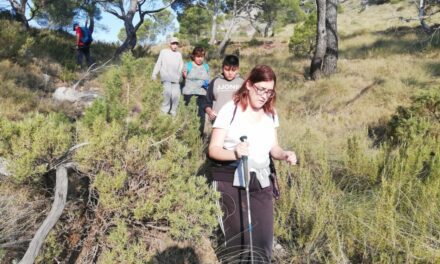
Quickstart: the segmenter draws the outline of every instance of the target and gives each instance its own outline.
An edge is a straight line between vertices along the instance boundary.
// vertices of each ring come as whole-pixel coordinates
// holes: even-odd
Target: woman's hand
[[[296,165],[297,163],[297,158],[295,152],[291,151],[284,151],[284,153],[285,161],[289,163],[291,165]]]
[[[242,156],[248,156],[248,143],[246,142],[241,142],[235,147],[234,152],[235,155],[237,160],[242,158]]]

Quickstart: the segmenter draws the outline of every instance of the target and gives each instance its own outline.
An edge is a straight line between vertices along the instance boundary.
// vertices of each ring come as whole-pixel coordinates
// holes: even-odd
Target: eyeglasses
[[[270,98],[274,97],[275,93],[276,92],[272,89],[270,89],[259,87],[254,84],[252,85],[258,95],[267,95],[269,99]]]
[[[171,42],[171,45],[178,45],[180,43],[176,42]]]

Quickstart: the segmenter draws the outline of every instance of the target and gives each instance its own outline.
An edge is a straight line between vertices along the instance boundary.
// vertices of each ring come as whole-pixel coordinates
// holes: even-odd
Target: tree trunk
[[[123,53],[129,50],[133,50],[136,45],[137,41],[137,37],[136,30],[133,24],[133,16],[129,16],[127,15],[124,20],[125,31],[126,33],[126,38],[124,42],[122,44],[116,51],[114,57],[118,57]]]
[[[265,38],[269,36],[269,32],[272,27],[273,23],[273,20],[272,20],[268,22],[265,27],[264,32],[264,36]]]
[[[317,8],[317,29],[316,46],[314,55],[311,62],[310,73],[311,77],[315,80],[319,79],[321,76],[321,69],[323,61],[326,51],[326,27],[325,23],[326,13],[326,0],[316,0]]]
[[[28,21],[26,17],[26,11],[27,1],[29,0],[21,0],[19,4],[17,1],[9,0],[10,3],[12,8],[16,15],[18,21],[22,23],[23,27],[27,30],[29,29],[29,25]]]
[[[234,0],[233,3],[232,17],[231,17],[228,30],[227,31],[223,38],[223,39],[218,48],[218,54],[221,56],[223,56],[225,52],[226,46],[230,39],[230,36],[232,32],[232,30],[235,24],[235,20],[237,16],[237,0]]]
[[[435,31],[426,23],[425,18],[425,0],[420,0],[419,5],[419,20],[422,28],[426,34],[430,35]]]
[[[216,43],[217,25],[217,19],[219,8],[219,2],[218,0],[214,0],[213,15],[212,20],[211,33],[211,37],[209,41],[210,46],[211,45],[215,45]]]
[[[235,17],[233,17],[230,22],[229,27],[223,39],[218,48],[218,53],[221,57],[222,56],[224,55],[227,43],[229,42],[233,27],[234,27],[235,21]]]
[[[211,35],[211,39],[210,37],[209,44],[211,45],[215,45],[216,43],[217,26],[217,15],[218,14],[214,13],[212,20]]]
[[[338,55],[338,45],[337,22],[337,12],[338,0],[327,0],[326,5],[326,39],[327,39],[326,43],[327,45],[325,57],[324,56],[323,71],[324,75],[328,76],[336,72],[337,67]]]

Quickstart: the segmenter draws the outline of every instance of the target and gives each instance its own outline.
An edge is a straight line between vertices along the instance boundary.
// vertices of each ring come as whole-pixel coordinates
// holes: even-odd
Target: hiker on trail
[[[219,111],[227,102],[231,101],[235,92],[240,88],[244,81],[239,74],[239,58],[234,55],[227,55],[224,59],[222,65],[222,73],[216,77],[211,81],[207,91],[206,100],[204,108],[207,115],[210,121],[214,121]]]
[[[93,30],[87,26],[81,27],[79,25],[76,21],[73,25],[73,30],[75,31],[76,37],[76,55],[77,63],[81,68],[82,66],[83,57],[85,57],[86,61],[88,67],[92,65],[92,60],[90,54],[90,46],[93,40],[92,36]]]
[[[160,78],[163,86],[163,102],[161,108],[161,112],[175,116],[176,114],[180,96],[181,93],[180,88],[180,83],[179,83],[182,72],[183,66],[183,61],[181,53],[178,51],[179,41],[177,38],[173,37],[169,39],[169,48],[161,50],[159,56],[152,73],[152,80],[156,80],[158,72],[160,74]]]
[[[184,97],[185,105],[188,105],[193,97],[197,98],[196,99],[198,118],[199,116],[200,122],[199,130],[201,136],[203,135],[205,120],[205,115],[204,108],[209,81],[210,77],[209,72],[209,68],[208,64],[204,63],[205,55],[205,49],[201,47],[195,47],[191,55],[191,61],[187,62],[184,66],[183,72],[183,76],[185,80],[185,84],[182,91]]]
[[[225,249],[222,261],[229,262],[249,261],[250,250],[249,241],[250,232],[252,232],[253,250],[255,258],[255,263],[270,263],[272,253],[274,217],[273,212],[273,184],[270,178],[270,162],[269,153],[274,159],[286,161],[290,164],[296,164],[297,158],[294,152],[285,150],[279,146],[277,136],[277,129],[279,121],[275,108],[276,90],[276,75],[269,66],[261,65],[255,67],[233,98],[233,100],[224,105],[216,117],[208,150],[209,157],[214,161],[212,167],[213,185],[221,194],[221,205],[223,213],[222,221],[220,225],[225,236]],[[242,173],[242,156],[248,156],[248,169],[250,173],[249,187],[252,228],[248,229],[248,222],[246,200],[246,192],[238,178]],[[239,137],[247,136],[247,142],[241,142]]]

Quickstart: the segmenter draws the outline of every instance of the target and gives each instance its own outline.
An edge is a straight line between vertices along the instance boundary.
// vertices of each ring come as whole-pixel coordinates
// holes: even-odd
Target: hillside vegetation
[[[227,51],[240,53],[241,73],[245,76],[255,64],[268,64],[274,68],[278,78],[277,109],[280,116],[279,140],[285,148],[296,150],[301,164],[291,167],[277,162],[282,194],[276,205],[275,238],[284,249],[275,253],[274,263],[438,263],[440,259],[440,43],[438,35],[428,38],[415,22],[405,23],[397,17],[414,17],[416,10],[408,3],[373,5],[362,11],[356,3],[342,2],[338,22],[340,54],[337,73],[326,79],[311,82],[307,75],[310,59],[289,55],[288,42],[291,35],[284,32],[275,39],[237,40]],[[41,31],[30,35],[17,31],[13,22],[1,21],[0,40],[9,42],[11,49],[0,54],[0,156],[8,162],[11,175],[0,179],[0,246],[0,258],[4,264],[19,258],[50,207],[54,176],[53,168],[66,158],[64,154],[72,146],[88,143],[66,159],[76,162],[77,168],[71,172],[68,204],[60,220],[47,238],[37,263],[217,263],[216,255],[223,242],[216,232],[216,218],[220,212],[214,204],[219,195],[211,190],[206,177],[205,143],[196,136],[198,126],[194,103],[187,107],[180,107],[176,119],[159,113],[161,90],[160,83],[149,81],[156,54],[140,58],[127,55],[91,78],[83,89],[92,84],[101,88],[102,97],[81,115],[72,115],[69,109],[51,104],[50,94],[57,85],[70,85],[81,76],[74,66],[73,54],[66,54],[72,39],[57,33]],[[96,43],[92,50],[99,62],[104,62],[112,47]],[[213,72],[219,72],[221,60],[213,59],[208,62]],[[47,53],[38,44],[50,38],[58,39],[52,43],[44,42]],[[43,72],[56,81],[44,82]],[[13,40],[2,37],[13,33]],[[56,45],[65,45],[57,53]]]

